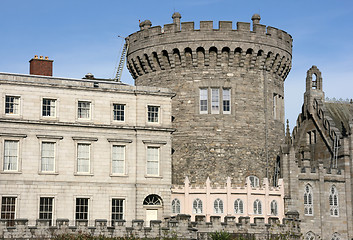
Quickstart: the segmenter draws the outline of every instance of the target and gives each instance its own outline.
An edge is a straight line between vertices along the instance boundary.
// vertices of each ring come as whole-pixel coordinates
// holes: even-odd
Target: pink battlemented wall
[[[232,185],[229,177],[224,186],[211,186],[211,182],[208,178],[204,186],[196,186],[190,185],[188,178],[185,178],[185,186],[179,185],[172,186],[172,194],[171,199],[179,199],[181,206],[180,210],[182,214],[190,214],[193,221],[196,215],[206,215],[206,221],[210,221],[210,216],[221,216],[222,220],[226,216],[233,216],[237,217],[246,216],[250,217],[250,221],[254,223],[254,217],[264,217],[267,223],[269,217],[278,217],[281,221],[284,217],[284,195],[283,180],[279,178],[278,187],[270,187],[267,178],[264,178],[260,187],[254,188],[250,187],[250,182],[248,179],[245,185],[240,187]],[[192,212],[193,202],[196,198],[202,199],[203,207],[203,212],[200,214],[195,214]],[[239,198],[239,199],[243,200],[244,208],[244,214],[234,214],[234,201]],[[216,214],[213,209],[214,201],[219,197],[223,202],[224,210],[222,214]],[[260,200],[262,204],[262,214],[253,214],[253,204],[256,199]],[[278,205],[278,214],[275,216],[271,214],[271,207],[270,205],[272,200],[276,200]]]

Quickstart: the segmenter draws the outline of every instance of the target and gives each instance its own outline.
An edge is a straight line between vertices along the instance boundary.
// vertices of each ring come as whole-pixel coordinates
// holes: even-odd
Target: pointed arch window
[[[278,206],[277,201],[273,200],[271,203],[271,207],[270,205],[271,209],[271,215],[276,216],[278,215]]]
[[[234,210],[235,214],[243,214],[243,209],[244,209],[243,205],[243,201],[240,199],[236,199],[234,202]]]
[[[251,175],[252,176],[248,176],[248,178],[250,181],[251,188],[252,187],[259,187],[259,178],[255,176]]]
[[[203,212],[202,205],[202,201],[198,198],[194,200],[193,203],[193,213],[195,214],[199,214]]]
[[[339,216],[339,207],[338,198],[338,194],[337,190],[335,186],[332,186],[330,190],[329,200],[330,208],[330,215],[333,216]]]
[[[175,198],[172,202],[172,213],[179,214],[180,212],[180,200],[176,199]]]
[[[223,212],[223,201],[221,199],[217,198],[214,202],[214,213],[217,214],[222,214]]]
[[[305,187],[304,194],[304,215],[312,216],[313,214],[313,193],[312,188],[308,183]]]
[[[262,213],[262,205],[260,200],[256,199],[254,202],[253,206],[254,214],[261,215]]]

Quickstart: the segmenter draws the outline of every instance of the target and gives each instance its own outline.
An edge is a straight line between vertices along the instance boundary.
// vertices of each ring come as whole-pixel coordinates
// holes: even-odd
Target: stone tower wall
[[[173,135],[173,183],[181,185],[187,175],[191,182],[202,183],[209,176],[213,182],[224,182],[229,175],[233,182],[244,183],[247,175],[255,175],[261,179],[265,177],[268,169],[270,178],[280,144],[284,143],[284,81],[291,68],[292,37],[286,32],[259,24],[260,16],[253,15],[253,27],[251,31],[249,23],[238,22],[236,30],[232,28],[232,22],[224,21],[219,22],[219,29],[213,29],[213,21],[200,21],[200,29],[194,29],[194,22],[184,22],[179,25],[180,15],[173,14],[174,24],[151,27],[151,23],[148,19],[140,24],[140,31],[132,34],[127,38],[129,49],[127,56],[127,65],[137,85],[170,87],[176,94],[172,101],[173,126],[178,130]],[[211,88],[217,88],[220,92],[220,114],[210,114]],[[231,89],[230,114],[222,113],[222,89]],[[208,88],[208,114],[200,114],[200,88]]]

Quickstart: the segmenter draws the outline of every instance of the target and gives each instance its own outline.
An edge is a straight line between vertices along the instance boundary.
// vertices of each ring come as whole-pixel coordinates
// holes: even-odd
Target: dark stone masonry
[[[213,21],[200,21],[200,29],[194,29],[194,22],[180,23],[181,14],[175,13],[173,17],[173,24],[151,27],[151,23],[148,19],[140,24],[140,31],[132,34],[127,38],[129,49],[127,56],[129,69],[137,85],[170,87],[176,94],[172,101],[173,127],[177,129],[173,136],[173,149],[172,162],[173,184],[182,184],[186,175],[194,183],[204,183],[208,175],[213,182],[225,182],[227,177],[231,177],[233,183],[244,183],[247,176],[255,175],[261,179],[267,176],[271,181],[280,145],[284,143],[284,82],[291,68],[292,38],[287,32],[259,24],[260,16],[256,14],[252,17],[253,24],[238,21],[236,31],[232,27],[233,23],[228,21],[219,21],[219,29],[213,29]],[[200,106],[201,100],[205,100],[204,106]]]

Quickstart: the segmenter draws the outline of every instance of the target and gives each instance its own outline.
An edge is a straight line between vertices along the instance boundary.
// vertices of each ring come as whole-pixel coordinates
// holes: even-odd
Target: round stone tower
[[[180,22],[181,17],[180,13],[173,13],[173,24],[152,27],[152,23],[148,20],[141,22],[139,31],[130,35],[127,39],[129,46],[127,57],[128,68],[134,79],[136,85],[170,87],[176,94],[172,101],[172,121],[176,130],[173,134],[172,165],[173,184],[183,184],[186,175],[192,183],[204,183],[209,176],[212,182],[225,183],[228,176],[236,183],[244,183],[247,176],[254,175],[261,179],[265,177],[272,179],[280,145],[284,143],[284,81],[291,68],[292,40],[291,36],[282,30],[260,24],[260,16],[256,13],[252,18],[252,31],[250,23],[238,22],[233,30],[231,21],[219,21],[219,29],[213,29],[213,21],[200,21],[200,29],[194,29],[194,22]]]

